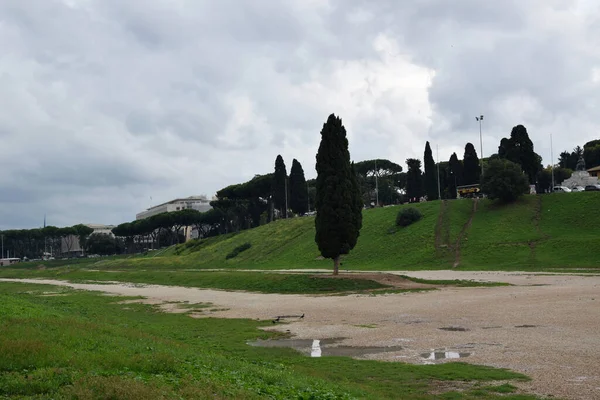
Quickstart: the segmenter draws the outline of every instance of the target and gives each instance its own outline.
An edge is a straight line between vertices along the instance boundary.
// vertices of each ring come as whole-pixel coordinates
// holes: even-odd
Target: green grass
[[[114,281],[147,284],[156,284],[229,290],[242,290],[265,293],[299,294],[300,293],[308,294],[353,292],[384,288],[389,287],[373,281],[365,279],[345,279],[314,276],[306,274],[290,274],[251,272],[223,271],[214,272],[210,271],[165,271],[161,270],[145,271],[121,271],[117,272],[91,271],[80,269],[59,268],[40,271],[34,270],[0,270],[0,278],[49,278],[79,282],[101,282]]]
[[[525,376],[502,369],[458,363],[419,366],[400,363],[355,360],[341,357],[308,358],[290,349],[253,347],[246,345],[248,341],[275,335],[257,329],[271,323],[262,321],[205,318],[195,319],[179,314],[158,313],[153,307],[136,303],[120,304],[125,298],[48,286],[17,283],[0,283],[0,398],[7,399],[198,399],[265,399],[348,399],[352,398],[379,399],[397,398],[413,399],[453,398],[458,399],[494,398],[513,399],[534,399],[520,394],[505,396],[506,386],[493,381],[526,380]],[[439,382],[467,386],[465,392],[439,391]],[[66,295],[58,297],[42,296],[46,291],[58,291]]]
[[[480,200],[477,205],[477,212],[473,213],[473,201],[468,199],[446,201],[444,205],[439,201],[367,210],[363,211],[363,224],[357,246],[350,253],[342,258],[341,270],[417,270],[453,268],[457,261],[457,268],[464,270],[515,270],[538,271],[575,268],[595,269],[599,268],[600,240],[596,237],[600,224],[600,215],[597,211],[600,201],[600,194],[593,192],[526,196],[514,204],[500,205],[488,200]],[[79,261],[78,266],[97,269],[128,269],[167,270],[223,268],[230,269],[332,269],[332,262],[321,258],[314,240],[314,217],[301,217],[287,220],[281,220],[249,230],[179,245],[157,255],[151,254],[140,257]],[[424,217],[419,221],[405,228],[395,227],[395,219],[398,211],[408,206],[418,208]],[[226,256],[247,243],[252,246],[227,261]],[[44,263],[49,269],[69,262]],[[41,262],[23,264],[21,268],[37,267]],[[472,224],[467,223],[472,216]]]
[[[404,275],[399,275],[408,280],[418,283],[428,284],[435,285],[442,285],[460,287],[489,287],[506,286],[510,286],[510,283],[500,282],[486,282],[470,280],[461,280],[457,279],[453,280],[434,280],[417,278]]]

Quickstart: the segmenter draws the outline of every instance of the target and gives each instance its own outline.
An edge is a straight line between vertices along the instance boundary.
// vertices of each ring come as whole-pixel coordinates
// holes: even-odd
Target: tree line
[[[43,228],[14,230],[6,230],[1,233],[4,252],[1,258],[8,257],[36,259],[42,257],[44,252],[60,257],[65,253],[69,253],[74,247],[77,241],[82,249],[85,247],[86,240],[94,229],[82,224],[72,226],[59,228],[55,226],[47,226]],[[63,243],[65,248],[63,253]]]

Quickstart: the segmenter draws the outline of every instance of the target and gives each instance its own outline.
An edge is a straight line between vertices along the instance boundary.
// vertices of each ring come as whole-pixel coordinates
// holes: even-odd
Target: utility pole
[[[286,220],[288,216],[288,197],[287,192],[288,194],[287,187],[287,176],[286,176],[284,181],[285,183],[285,216]]]
[[[378,184],[377,167],[377,161],[375,158],[375,171],[374,171],[376,183],[376,207],[380,206],[379,205],[378,196]]]
[[[307,192],[307,212],[310,212],[310,205],[309,188],[308,181],[306,182]]]
[[[484,116],[482,115],[478,116],[480,117],[476,117],[476,119],[479,123],[480,137],[480,147],[481,155],[480,153],[481,170],[481,174],[482,178],[484,174],[483,157],[482,137],[482,123]]]
[[[4,256],[4,234],[1,235],[2,243],[2,256],[0,258],[2,258],[3,260]]]
[[[437,156],[436,154],[437,160],[437,177],[438,195],[438,199],[442,200],[441,199],[440,183],[439,164],[439,147],[436,143],[436,150]]]
[[[554,191],[555,184],[554,175],[554,166],[553,149],[552,134],[550,134],[551,148],[551,162],[552,180],[552,185],[551,192]]]

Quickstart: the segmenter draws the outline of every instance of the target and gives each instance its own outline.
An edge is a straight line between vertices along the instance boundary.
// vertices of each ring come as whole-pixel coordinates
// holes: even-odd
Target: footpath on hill
[[[517,385],[529,392],[572,399],[600,398],[600,336],[596,333],[600,322],[600,276],[585,276],[504,272],[421,271],[398,272],[393,273],[428,279],[469,279],[510,283],[515,286],[489,287],[443,288],[439,290],[405,294],[328,296],[264,294],[136,284],[78,284],[61,281],[30,279],[26,280],[0,279],[68,286],[78,289],[100,291],[112,294],[145,297],[143,301],[155,304],[170,303],[165,310],[178,311],[172,302],[212,303],[215,308],[193,316],[202,317],[272,319],[279,315],[304,315],[303,319],[291,319],[285,324],[274,324],[269,329],[287,332],[301,339],[345,338],[339,345],[358,346],[402,346],[400,351],[367,356],[367,358],[415,363],[447,362],[447,359],[432,361],[423,354],[462,355],[460,361],[506,368],[529,375],[534,380]]]

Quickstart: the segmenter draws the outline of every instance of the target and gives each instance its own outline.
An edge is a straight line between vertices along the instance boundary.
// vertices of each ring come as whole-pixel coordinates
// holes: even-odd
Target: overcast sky
[[[322,125],[332,112],[341,117],[348,132],[352,160],[387,158],[404,166],[408,157],[422,158],[426,140],[439,147],[439,158],[446,161],[455,150],[461,159],[466,142],[471,141],[480,154],[479,129],[475,116],[483,113],[483,156],[496,152],[499,142],[516,124],[524,124],[545,164],[550,164],[550,134],[553,133],[555,159],[561,151],[600,137],[600,3],[594,0],[452,0],[0,0],[0,229],[40,227],[46,213],[48,224],[62,226],[84,223],[116,224],[134,219],[136,212],[176,197],[204,194],[212,197],[218,189],[273,171],[276,155],[282,154],[289,172],[293,157],[301,162],[308,178],[315,177],[314,163]]]

